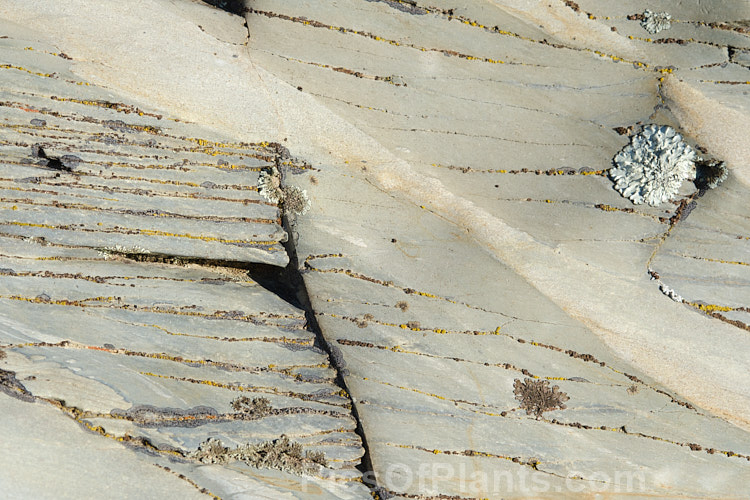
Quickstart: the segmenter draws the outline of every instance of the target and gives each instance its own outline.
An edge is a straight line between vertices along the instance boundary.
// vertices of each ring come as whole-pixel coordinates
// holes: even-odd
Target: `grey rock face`
[[[6,37],[0,52],[19,64],[4,68],[0,84],[3,137],[0,188],[0,407],[4,417],[0,435],[17,453],[5,453],[1,475],[4,494],[17,498],[74,498],[102,496],[104,477],[121,498],[226,497],[241,488],[280,498],[362,498],[366,493],[357,469],[363,450],[346,394],[335,382],[336,374],[308,328],[304,312],[251,279],[265,264],[284,265],[288,261],[278,207],[259,198],[256,185],[259,172],[282,161],[290,171],[305,168],[273,144],[243,143],[161,114],[80,80],[72,82],[56,73],[18,69],[29,66],[40,69],[68,64],[42,45]],[[210,466],[196,454],[202,443],[213,439],[245,451]],[[266,456],[282,435],[290,444],[275,459]],[[263,408],[249,409],[240,403],[249,396]],[[283,462],[285,472],[266,470]]]
[[[9,0],[0,6],[4,26],[1,112],[11,138],[0,150],[8,164],[0,252],[1,404],[24,422],[0,424],[2,435],[40,457],[34,437],[55,443],[53,454],[69,476],[95,461],[125,484],[135,474],[159,494],[311,498],[495,498],[625,496],[725,498],[742,491],[750,465],[747,282],[748,109],[742,51],[750,49],[743,20],[750,16],[734,2],[664,4],[674,18],[667,38],[646,38],[639,14],[651,5],[595,0],[537,3],[515,0],[450,5],[384,1],[293,2],[253,1],[243,19],[195,1],[33,3]],[[622,198],[606,175],[614,158],[650,123],[675,129],[687,146],[731,169],[726,181],[710,191],[685,181],[656,207]],[[261,173],[277,169],[282,185],[306,191],[311,207],[281,230],[279,200],[263,199]],[[54,466],[12,459],[3,478],[57,476]],[[310,303],[279,290],[283,275],[304,280]],[[63,482],[67,496],[83,496],[100,482]],[[58,439],[43,429],[66,432],[67,415],[84,425]],[[99,222],[118,231],[92,236]],[[140,483],[124,493],[142,498]],[[281,471],[253,465],[286,464]]]

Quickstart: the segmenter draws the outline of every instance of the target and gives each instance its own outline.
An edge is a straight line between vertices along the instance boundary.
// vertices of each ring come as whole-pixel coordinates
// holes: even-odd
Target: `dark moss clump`
[[[518,378],[514,382],[514,391],[515,397],[521,404],[521,408],[525,410],[528,415],[534,414],[538,420],[544,411],[546,411],[566,408],[565,401],[569,400],[569,396],[565,393],[560,391],[558,386],[554,386],[550,387],[548,380],[536,380],[529,378],[525,378],[523,383]]]
[[[326,460],[323,452],[308,451],[304,454],[302,444],[290,441],[287,436],[283,435],[280,438],[256,445],[248,444],[232,449],[224,446],[220,440],[211,438],[200,444],[197,450],[187,456],[202,463],[224,463],[235,460],[244,462],[254,467],[276,469],[296,474],[311,474],[326,466]]]
[[[695,185],[700,189],[713,189],[719,186],[728,176],[728,169],[723,161],[713,160],[701,160],[696,162],[696,174]]]

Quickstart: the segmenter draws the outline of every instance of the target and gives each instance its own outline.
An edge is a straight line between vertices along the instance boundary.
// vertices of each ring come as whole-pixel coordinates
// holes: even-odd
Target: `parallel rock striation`
[[[336,374],[308,326],[304,311],[268,289],[268,264],[284,266],[288,261],[278,206],[262,199],[257,192],[258,173],[265,168],[284,168],[291,175],[309,167],[275,143],[233,141],[220,134],[115,95],[69,73],[69,58],[42,43],[4,36],[0,52],[8,63],[0,68],[0,171],[0,408],[8,417],[0,427],[3,443],[10,443],[0,475],[4,494],[17,498],[75,498],[107,495],[132,498],[225,497],[240,491],[262,492],[276,498],[361,498],[366,492],[356,468],[364,451],[350,410],[350,398],[335,381]],[[210,464],[195,454],[210,439],[250,452]],[[285,457],[301,463],[268,471]],[[262,410],[246,409],[243,398],[261,402]],[[269,455],[283,439],[288,449],[275,458]]]
[[[7,357],[0,361],[9,406],[45,407],[9,397],[41,398],[89,426],[89,438],[120,437],[165,467],[216,495],[368,498],[365,480],[381,498],[502,498],[606,496],[729,497],[742,490],[750,465],[750,385],[743,247],[747,215],[743,133],[748,109],[742,52],[750,48],[743,20],[750,17],[736,2],[715,1],[709,14],[695,1],[659,4],[673,16],[668,37],[647,35],[640,23],[646,4],[605,0],[468,2],[463,5],[389,1],[287,2],[264,0],[248,2],[246,35],[239,19],[199,2],[165,2],[41,4],[8,0],[0,15],[25,28],[13,30],[16,57],[31,57],[21,33],[73,58],[75,71],[62,72],[67,60],[55,55],[35,67],[20,59],[0,72],[51,84],[96,81],[103,89],[96,99],[123,103],[194,125],[109,110],[106,120],[165,127],[177,148],[185,136],[251,148],[224,152],[245,157],[252,174],[232,178],[254,202],[240,213],[205,209],[211,217],[261,217],[278,222],[277,202],[261,199],[258,171],[300,173],[284,184],[307,192],[309,211],[287,218],[292,271],[302,274],[321,336],[304,327],[302,310],[250,281],[260,262],[284,265],[281,250],[228,244],[194,245],[197,258],[174,257],[184,247],[149,247],[149,239],[78,243],[16,228],[5,239],[32,248],[25,259],[18,246],[4,258],[7,315],[3,317]],[[612,159],[649,123],[671,127],[695,150],[728,165],[728,179],[710,191],[685,181],[666,204],[632,206],[606,178]],[[8,155],[21,166],[66,178],[96,159],[61,143],[18,136]],[[322,450],[328,466],[311,482],[273,469],[252,469],[261,448],[281,462],[308,465]],[[229,183],[183,170],[164,178],[172,182]],[[230,239],[223,221],[187,233]],[[208,150],[188,154],[188,170],[208,161]],[[154,158],[129,168],[151,172],[164,160]],[[61,336],[53,326],[77,322],[87,325]],[[90,381],[91,397],[76,388],[80,377]],[[155,230],[145,217],[127,228]],[[30,116],[14,125],[45,127]],[[291,154],[306,159],[293,168]],[[117,19],[101,30],[102,18]]]

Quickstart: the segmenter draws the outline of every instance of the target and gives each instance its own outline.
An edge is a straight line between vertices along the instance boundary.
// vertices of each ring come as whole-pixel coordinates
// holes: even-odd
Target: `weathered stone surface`
[[[326,171],[309,187],[319,207],[309,224],[300,226],[298,248],[320,327],[337,352],[360,416],[377,478],[394,493],[498,497],[581,492],[731,495],[731,479],[747,475],[749,442],[745,431],[714,419],[696,402],[746,427],[747,403],[744,393],[747,339],[745,332],[707,320],[664,297],[646,271],[659,270],[662,254],[676,245],[708,198],[747,213],[726,189],[746,197],[746,188],[732,183],[699,199],[693,184],[684,184],[679,198],[698,203],[690,219],[679,204],[637,208],[617,194],[604,174],[614,155],[644,123],[681,124],[660,101],[660,80],[672,73],[693,83],[698,70],[718,81],[727,64],[727,43],[746,43],[744,33],[707,27],[689,43],[653,41],[637,23],[600,7],[591,17],[564,6],[504,2],[499,10],[473,6],[449,12],[427,6],[423,15],[392,8],[397,2],[350,2],[327,5],[267,1],[253,3],[249,18],[252,57],[293,86],[300,86],[405,162],[396,166],[344,148],[344,172]],[[517,408],[512,381],[528,376],[550,379],[571,397],[565,410],[550,411],[537,421]],[[524,35],[490,28],[502,10],[543,25],[546,35]],[[742,295],[708,280],[704,269],[696,279],[715,294],[732,295],[735,309],[747,303]],[[720,101],[731,105],[740,94],[725,85]],[[664,36],[687,38],[696,31],[684,28]],[[295,35],[282,40],[271,34],[282,29]],[[348,177],[361,177],[387,194]],[[718,237],[738,231],[723,225]],[[745,250],[737,239],[733,256]],[[674,269],[691,272],[679,261]]]
[[[354,479],[362,449],[349,412],[349,400],[333,382],[335,375],[324,353],[313,346],[314,334],[306,330],[303,312],[264,289],[237,270],[135,262],[119,257],[106,259],[93,250],[62,248],[54,244],[4,237],[2,278],[0,282],[2,369],[13,373],[40,407],[45,401],[102,438],[148,445],[157,455],[186,457],[210,436],[230,446],[267,441],[285,434],[308,449],[325,452],[331,467],[322,477],[332,474],[344,480]],[[242,396],[266,399],[271,409],[264,415],[244,415],[229,403]]]
[[[253,144],[227,141],[219,135],[135,104],[116,102],[111,94],[70,73],[70,63],[45,44],[22,38],[2,39],[4,62],[0,84],[0,103],[3,109],[3,175],[0,181],[0,221],[4,233],[42,237],[49,241],[139,253],[152,253],[209,259],[264,262],[283,266],[287,257],[279,242],[285,239],[276,207],[270,205],[257,194],[258,171],[282,161],[280,145],[264,143]],[[302,163],[289,163],[292,169],[305,168]]]
[[[237,39],[237,20],[196,4],[146,0],[103,7],[75,1],[75,20],[60,5],[11,0],[0,14],[23,28],[34,22],[36,42],[75,59],[67,79],[91,82],[178,119],[196,121],[229,144],[275,141],[311,164],[290,182],[308,190],[313,208],[292,222],[292,246],[323,336],[354,403],[379,495],[398,498],[473,498],[615,496],[731,497],[744,489],[750,461],[746,277],[746,204],[750,166],[745,68],[741,51],[747,49],[747,7],[733,2],[662,2],[674,21],[669,29],[651,36],[636,17],[652,5],[609,1],[523,1],[416,4],[410,1],[248,2],[246,46]],[[2,363],[12,363],[18,379],[6,378],[7,390],[28,399],[16,384],[19,379],[33,395],[60,393],[93,410],[86,422],[119,436],[135,432],[165,446],[194,450],[208,428],[229,445],[266,440],[289,425],[305,446],[326,451],[339,445],[340,479],[356,479],[357,441],[344,394],[336,394],[331,367],[315,365],[319,350],[286,350],[288,329],[312,344],[312,335],[301,329],[302,314],[264,291],[247,298],[249,284],[180,284],[164,281],[153,293],[106,292],[124,301],[66,306],[108,325],[109,348],[90,331],[76,332],[76,343],[50,347],[61,338],[51,325],[39,329],[6,317],[5,334],[35,338],[31,345],[15,345]],[[715,190],[704,194],[685,182],[674,205],[634,206],[615,191],[606,175],[613,156],[647,123],[673,126],[691,145],[728,163],[731,177]],[[139,290],[155,277],[186,280],[221,271],[115,259],[87,266],[85,276],[116,276],[102,283],[60,284],[76,265],[53,261],[22,267],[10,251],[1,281],[8,291],[7,310],[45,316],[43,308],[65,309],[53,297],[79,300],[136,275]],[[168,408],[224,415],[237,391],[225,387],[234,382],[267,396],[273,407],[301,408],[293,415],[262,417],[249,433],[237,419],[190,427],[152,426],[99,414],[110,408],[155,418]],[[303,495],[297,482],[278,487],[279,474],[230,467],[176,463],[167,466],[217,494]],[[215,312],[221,299],[253,319],[261,311],[283,311],[290,323],[250,325],[242,320],[170,317],[176,332],[195,331],[201,338],[185,338],[130,325],[164,313],[141,308],[198,305]],[[524,412],[515,380],[555,384],[570,399],[539,415]],[[230,336],[265,337],[252,352],[209,346],[245,344],[205,338],[216,321],[233,324]],[[77,259],[102,259],[95,249],[68,249],[61,238],[53,248]],[[367,496],[350,480],[342,491],[322,479],[327,496]],[[15,128],[23,148],[6,150],[20,163],[31,143]],[[208,259],[277,261],[231,257],[213,247],[204,249]],[[113,356],[123,367],[104,377],[100,368]],[[661,282],[684,297],[677,303],[658,289]],[[192,172],[174,172],[173,180],[197,182]],[[107,209],[122,209],[137,199],[116,199]],[[33,259],[49,255],[50,247],[34,246]],[[180,301],[171,304],[162,292],[179,290]],[[32,367],[46,378],[26,381]],[[185,403],[175,406],[153,387]],[[231,362],[253,369],[226,372]],[[230,217],[221,203],[211,215]],[[162,359],[122,352],[164,354]],[[18,246],[39,243],[11,238]],[[85,386],[73,381],[94,375]]]
[[[696,206],[682,222],[674,228],[655,253],[651,266],[658,274],[661,282],[673,289],[692,307],[710,314],[720,320],[740,321],[734,326],[750,331],[750,319],[747,315],[750,302],[750,254],[747,241],[750,228],[747,217],[747,189],[740,185],[735,178],[730,178],[715,190],[710,190],[698,200]]]
[[[238,141],[92,84],[71,71],[70,55],[5,22],[0,75],[0,125],[3,130],[0,158],[0,401],[5,416],[2,441],[9,444],[0,476],[4,492],[16,498],[71,498],[90,497],[155,498],[205,496],[236,498],[359,498],[367,494],[356,468],[364,451],[350,409],[350,398],[335,381],[336,374],[307,324],[304,311],[278,294],[272,281],[284,273],[270,271],[267,264],[285,265],[288,261],[278,207],[259,197],[256,180],[261,169],[275,167],[292,176],[310,167],[275,143]],[[204,465],[191,454],[210,437],[230,448],[275,440],[284,434],[308,451],[324,453],[327,463],[307,476],[257,469],[239,463]],[[186,2],[177,11],[205,17],[215,32],[223,33],[213,10]],[[243,396],[248,406],[258,401],[264,409],[258,414],[234,406]]]
[[[0,456],[2,471],[3,495],[13,498],[78,498],[87,497],[148,498],[178,496],[182,498],[206,498],[193,485],[164,470],[155,467],[137,453],[111,441],[106,441],[85,430],[57,410],[46,404],[32,404],[1,395],[0,408],[4,417],[0,420],[0,434],[4,451]]]

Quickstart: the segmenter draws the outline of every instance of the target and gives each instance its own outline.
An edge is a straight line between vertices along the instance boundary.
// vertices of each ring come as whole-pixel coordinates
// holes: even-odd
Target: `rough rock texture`
[[[261,262],[284,266],[288,258],[279,241],[286,236],[279,224],[276,206],[269,206],[257,193],[258,172],[279,160],[279,144],[223,142],[220,138],[206,139],[200,136],[201,130],[131,104],[114,101],[113,96],[68,73],[70,64],[50,49],[18,38],[3,40],[5,83],[2,90],[4,165],[0,189],[4,207],[0,215],[0,225],[6,234],[43,237],[49,242],[133,251],[212,259]],[[294,165],[289,168],[304,169],[304,165]]]
[[[0,108],[10,139],[0,151],[4,164],[2,276],[0,404],[25,405],[38,422],[67,413],[89,430],[88,439],[136,436],[136,450],[119,449],[134,459],[113,472],[124,476],[155,462],[197,485],[218,496],[315,497],[368,498],[356,469],[360,452],[354,417],[367,454],[361,468],[380,498],[500,498],[614,496],[727,498],[744,491],[750,469],[750,352],[747,263],[750,111],[746,94],[749,7],[733,2],[666,1],[657,8],[672,14],[670,30],[649,36],[639,22],[648,3],[593,0],[538,2],[527,0],[416,3],[402,0],[321,2],[262,0],[248,1],[244,20],[198,2],[155,0],[112,2],[9,0],[0,6],[5,33],[0,83],[10,105]],[[606,174],[616,154],[649,122],[672,127],[701,154],[727,163],[729,178],[707,193],[684,181],[671,204],[636,206],[616,192]],[[307,190],[311,208],[288,225],[291,269],[302,274],[318,326],[305,329],[302,309],[228,270],[286,262],[276,208],[256,193],[259,169],[287,169],[283,182]],[[230,447],[278,438],[282,433],[325,453],[331,464],[325,476],[307,482],[279,471],[169,460],[169,450],[193,451],[210,437]],[[142,194],[126,200],[111,187],[143,188],[153,180],[244,186],[235,196],[258,203],[211,205],[199,199],[173,209],[149,207]],[[97,203],[64,198],[85,192],[55,185],[84,172],[96,181],[95,161],[128,164],[110,170],[141,179],[112,180]],[[230,223],[170,218],[170,232],[244,241],[248,246],[156,235],[138,238],[138,231],[163,231],[146,211],[153,208],[174,214],[255,219]],[[157,153],[142,145],[111,145],[123,159],[108,159],[80,138],[67,140],[62,125],[88,134],[171,142]],[[528,378],[568,396],[564,403],[528,415],[513,389]],[[80,109],[107,111],[108,119],[158,127],[162,134],[114,129],[49,114]],[[289,413],[248,420],[231,417],[233,399],[248,392]],[[187,138],[200,138],[242,161],[247,172],[226,172]],[[150,115],[50,98],[87,96],[124,104]],[[98,222],[129,229],[94,240],[89,231]],[[169,184],[169,193],[214,193],[213,188]],[[162,171],[153,165],[181,165],[189,170]],[[18,180],[45,176],[45,186]],[[202,423],[194,427],[172,426],[171,421]],[[265,338],[231,343],[224,337]],[[49,169],[50,156],[66,168]]]
[[[265,167],[282,168],[291,175],[310,167],[289,156],[279,144],[231,142],[227,137],[96,86],[73,74],[66,53],[17,33],[0,41],[3,60],[0,82],[2,129],[0,200],[0,405],[3,415],[2,442],[7,444],[0,474],[4,494],[16,498],[66,498],[99,497],[158,498],[243,495],[266,491],[267,498],[359,498],[367,494],[356,468],[363,452],[348,396],[337,383],[327,355],[319,348],[294,295],[278,296],[273,282],[284,273],[274,273],[267,264],[286,265],[289,257],[280,242],[287,239],[277,206],[261,199],[257,191],[258,172]],[[304,476],[253,468],[241,461],[208,466],[192,455],[209,436],[234,447],[271,442],[284,434],[305,451],[325,455],[327,467],[298,467]],[[239,411],[232,403],[245,396],[264,397],[264,412]]]

